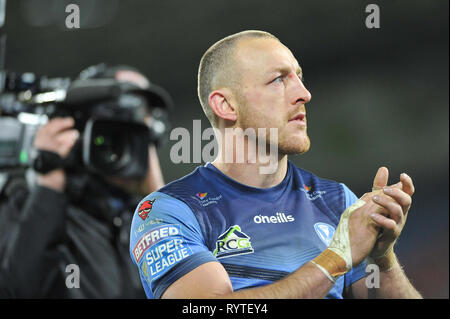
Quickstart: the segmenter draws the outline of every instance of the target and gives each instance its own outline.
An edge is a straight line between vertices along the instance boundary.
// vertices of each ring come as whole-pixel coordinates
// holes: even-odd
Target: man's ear
[[[219,89],[221,90],[216,90],[210,93],[208,98],[209,104],[211,108],[218,118],[222,118],[222,119],[235,122],[237,120],[237,116],[235,107],[231,102],[230,104],[232,93],[227,89]]]

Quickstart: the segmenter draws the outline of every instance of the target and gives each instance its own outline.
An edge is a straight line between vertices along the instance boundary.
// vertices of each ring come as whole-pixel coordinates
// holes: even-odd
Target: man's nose
[[[298,74],[292,74],[291,78],[292,88],[292,93],[291,104],[295,104],[299,103],[304,104],[308,103],[311,99],[312,98],[311,94],[306,88],[303,83],[297,75]]]

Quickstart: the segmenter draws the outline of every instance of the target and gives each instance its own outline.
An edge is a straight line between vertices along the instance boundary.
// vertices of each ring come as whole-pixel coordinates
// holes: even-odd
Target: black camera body
[[[0,170],[7,170],[31,167],[43,173],[59,167],[74,171],[82,169],[104,176],[126,178],[139,178],[145,176],[148,166],[148,144],[160,145],[166,136],[169,127],[167,110],[171,105],[171,98],[161,88],[154,86],[152,90],[144,89],[129,82],[112,79],[78,79],[72,82],[62,79],[43,79],[27,74],[21,76],[6,74],[6,84],[0,95]],[[56,154],[34,149],[33,142],[37,130],[51,118],[69,116],[75,119],[75,128],[82,134],[67,158],[62,159]]]

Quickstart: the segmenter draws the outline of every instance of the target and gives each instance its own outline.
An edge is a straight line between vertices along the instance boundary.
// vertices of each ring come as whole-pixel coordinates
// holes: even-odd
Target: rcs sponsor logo
[[[216,242],[216,247],[213,254],[217,259],[229,257],[239,255],[253,253],[254,251],[251,244],[249,236],[241,231],[240,225],[235,225],[228,228],[229,229],[219,236]]]

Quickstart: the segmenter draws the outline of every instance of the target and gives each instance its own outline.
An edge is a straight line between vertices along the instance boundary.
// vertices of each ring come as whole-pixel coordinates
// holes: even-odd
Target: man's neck
[[[274,172],[269,174],[261,174],[261,167],[267,166],[267,164],[255,163],[227,163],[218,159],[217,159],[211,163],[224,174],[242,184],[253,187],[260,188],[268,188],[273,187],[281,183],[285,177],[287,172],[287,155],[285,155],[278,159],[276,168]]]

